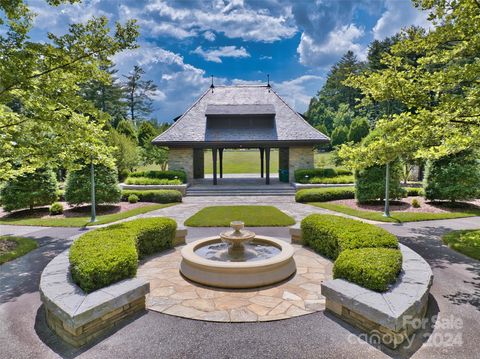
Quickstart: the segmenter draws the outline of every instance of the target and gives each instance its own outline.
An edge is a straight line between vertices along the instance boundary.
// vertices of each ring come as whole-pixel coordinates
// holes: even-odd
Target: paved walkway
[[[365,343],[357,330],[323,311],[287,320],[259,323],[221,323],[205,322],[179,318],[151,311],[139,316],[102,341],[81,350],[70,348],[57,339],[46,326],[38,291],[38,284],[41,271],[51,258],[71,244],[71,237],[81,233],[81,229],[65,228],[47,228],[0,226],[0,234],[20,234],[36,237],[41,245],[39,249],[0,267],[0,342],[1,358],[229,358],[318,358],[322,357],[353,358],[478,358],[478,342],[480,327],[480,263],[453,251],[441,243],[440,238],[442,234],[455,229],[480,228],[480,216],[462,219],[395,224],[378,224],[382,227],[399,236],[401,242],[415,250],[425,258],[432,267],[435,277],[430,298],[428,316],[431,320],[424,331],[417,335],[411,347],[394,352]],[[285,211],[294,211],[297,205],[282,198],[261,198],[261,204],[270,203]],[[179,219],[190,215],[179,213],[184,210],[194,211],[202,205],[195,202],[199,199],[187,198],[184,205],[172,207]],[[189,239],[196,238],[213,229],[191,228]],[[274,230],[286,237],[285,228],[258,228],[258,232],[267,235]],[[451,319],[456,319],[460,336],[443,322],[452,323]],[[304,206],[303,211],[323,213],[329,212],[310,206]],[[437,326],[432,329],[432,325],[437,317]]]

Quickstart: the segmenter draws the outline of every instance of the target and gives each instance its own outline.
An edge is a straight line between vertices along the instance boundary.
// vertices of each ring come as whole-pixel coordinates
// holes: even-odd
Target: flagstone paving
[[[186,280],[179,272],[181,258],[180,247],[165,253],[150,258],[142,263],[138,268],[137,277],[150,282],[150,293],[147,298],[147,309],[175,316],[208,321],[223,322],[250,322],[280,320],[304,315],[323,310],[325,306],[325,299],[321,294],[320,283],[332,278],[332,265],[330,261],[307,249],[297,245],[293,245],[295,252],[294,257],[297,267],[297,271],[292,278],[279,284],[259,289],[243,290],[235,290],[217,289],[204,286]]]

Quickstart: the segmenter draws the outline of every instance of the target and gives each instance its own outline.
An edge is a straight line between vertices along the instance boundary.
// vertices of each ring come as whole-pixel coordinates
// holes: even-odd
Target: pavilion
[[[223,149],[243,148],[248,149],[259,148],[260,158],[260,177],[265,177],[265,183],[270,185],[270,149],[279,148],[279,170],[288,170],[290,183],[294,178],[295,169],[314,167],[314,146],[329,142],[329,138],[306,122],[300,114],[295,111],[268,85],[212,86],[208,90],[168,129],[153,140],[154,145],[169,147],[168,168],[174,170],[184,170],[190,183],[195,179],[204,177],[204,154],[206,149],[211,149],[213,164],[213,184],[217,184],[218,177],[223,178]],[[217,173],[217,160],[219,164],[219,173]]]

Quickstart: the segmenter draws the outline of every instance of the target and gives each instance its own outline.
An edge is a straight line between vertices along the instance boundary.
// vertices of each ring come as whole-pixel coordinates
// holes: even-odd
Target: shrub
[[[131,203],[137,203],[139,201],[139,197],[137,195],[133,194],[132,194],[128,196],[128,202]]]
[[[354,183],[354,176],[350,175],[340,175],[342,176],[330,177],[314,177],[309,180],[310,185],[311,184],[347,184]]]
[[[353,172],[349,170],[340,168],[336,168],[335,171],[336,171],[336,175],[338,176],[349,175],[353,175]]]
[[[299,169],[294,172],[295,181],[299,183],[308,183],[309,179],[315,177],[333,177],[337,176],[337,173],[335,169],[331,168],[316,168],[314,169]]]
[[[421,206],[418,200],[417,199],[413,199],[412,202],[412,207],[416,208],[420,208]]]
[[[385,173],[386,171],[385,166],[374,166],[363,170],[357,171],[355,178],[355,198],[360,203],[377,200],[384,200],[385,196]],[[391,164],[390,167],[389,194],[391,199],[395,199],[404,198],[406,191],[400,186],[401,168],[400,163],[398,161]]]
[[[182,202],[182,195],[180,191],[174,190],[122,190],[122,200],[128,200],[128,197],[133,194],[137,196],[141,202],[169,203]]]
[[[342,251],[333,265],[333,278],[341,278],[357,284],[363,287],[376,291],[383,292],[387,290],[390,284],[394,283],[402,267],[402,257],[401,253],[398,249],[382,248],[363,248],[359,249]]]
[[[461,200],[471,200],[480,197],[480,162],[473,152],[465,151],[457,154],[444,157],[436,161],[431,161],[427,163],[424,185],[425,193],[425,197],[430,200],[448,200],[452,201]]]
[[[62,204],[58,202],[55,202],[50,206],[49,211],[50,215],[58,215],[63,213],[64,209],[63,205]]]
[[[398,248],[398,241],[396,237],[383,229],[366,223],[351,219],[333,215],[320,215],[314,214],[306,217],[301,221],[302,236],[305,243],[321,254],[329,258],[335,259],[344,250],[349,249],[379,247],[394,248]]]
[[[170,179],[151,178],[145,177],[135,177],[131,178],[127,178],[125,182],[126,184],[135,185],[181,185],[182,181],[179,179],[170,180]]]
[[[108,203],[116,203],[120,201],[121,197],[121,191],[118,185],[118,178],[116,169],[112,169],[102,165],[95,165],[94,169],[95,175],[95,198],[97,204]],[[91,182],[90,165],[87,165],[79,170],[69,172],[67,176],[65,191],[65,200],[71,205],[77,205],[91,202]]]
[[[422,188],[414,187],[405,187],[406,192],[407,196],[424,196],[424,191]]]
[[[335,127],[331,135],[331,144],[333,147],[342,145],[343,144],[348,141],[348,128],[345,126],[337,126],[339,127]]]
[[[57,198],[57,183],[55,175],[51,170],[39,169],[32,173],[26,173],[15,178],[7,182],[0,192],[2,204],[5,211],[11,211],[26,208],[32,209],[39,206],[48,205],[55,201]]]
[[[56,200],[59,201],[64,201],[65,197],[65,191],[62,189],[58,189],[56,192]]]
[[[124,168],[125,169],[120,170],[119,173],[118,178],[119,176],[119,181],[122,182],[126,180],[129,176],[130,175],[130,171],[129,170]]]
[[[370,131],[370,127],[367,119],[363,117],[356,117],[352,122],[349,129],[348,136],[348,141],[351,142],[357,143],[359,142],[368,135]]]
[[[75,241],[71,247],[69,256],[72,279],[79,285],[82,290],[88,293],[112,284],[124,279],[135,276],[139,258],[172,247],[176,229],[176,222],[168,218],[149,218],[140,219],[90,231]]]
[[[187,181],[186,173],[184,171],[176,170],[161,171],[157,171],[151,170],[153,171],[146,171],[132,172],[129,177],[143,177],[161,179],[168,179],[173,180],[178,179],[182,181],[182,183],[186,183]]]
[[[355,195],[355,191],[353,187],[327,187],[323,188],[319,188],[305,189],[297,191],[294,199],[298,202],[322,202],[334,200],[345,199],[353,199]]]

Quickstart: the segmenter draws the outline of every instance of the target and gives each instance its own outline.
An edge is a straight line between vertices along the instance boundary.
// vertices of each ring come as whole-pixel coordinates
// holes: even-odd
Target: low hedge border
[[[167,218],[143,218],[91,231],[83,235],[74,242],[69,252],[70,268],[73,281],[86,293],[108,286],[121,280],[134,277],[136,274],[139,258],[173,247],[177,225],[174,220]]]
[[[396,279],[401,270],[402,261],[400,252],[398,248],[398,239],[392,234],[383,229],[376,226],[340,216],[313,214],[303,219],[301,223],[302,236],[304,243],[320,254],[335,260],[333,270],[334,278],[342,278],[372,290],[382,292],[387,290]]]
[[[178,179],[170,179],[160,178],[138,177],[129,177],[125,180],[125,184],[136,185],[180,185],[183,183],[182,180]]]
[[[182,202],[182,192],[175,190],[122,190],[122,200],[127,202],[129,195],[136,195],[139,199],[140,202],[168,203]]]
[[[347,170],[330,168],[315,168],[313,169],[299,169],[295,170],[294,175],[295,181],[303,184],[312,183],[311,180],[315,178],[333,178],[339,176],[351,176],[352,172]]]
[[[295,197],[296,202],[306,203],[307,202],[324,202],[333,200],[346,199],[353,199],[355,195],[355,191],[354,187],[327,187],[325,188],[319,188],[303,189],[296,192]]]
[[[139,171],[130,173],[128,177],[145,177],[153,179],[157,179],[178,180],[182,181],[182,183],[187,183],[187,177],[185,171],[175,170],[160,171],[156,170],[151,170],[149,171]]]

